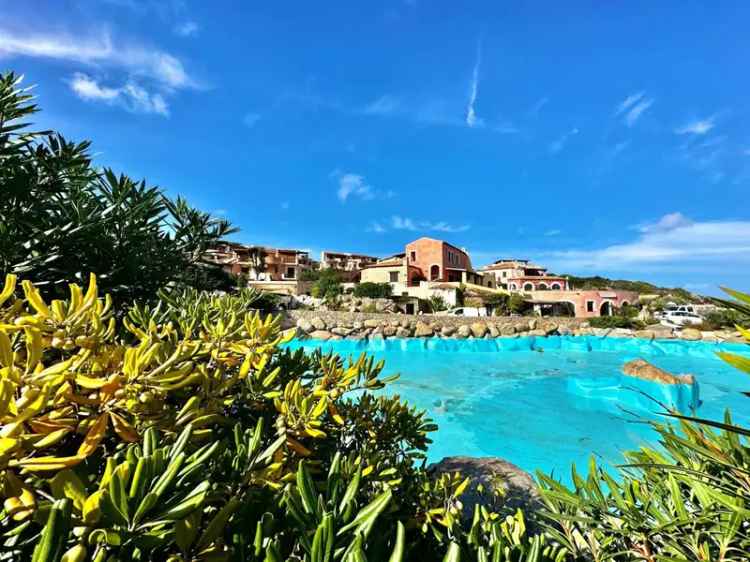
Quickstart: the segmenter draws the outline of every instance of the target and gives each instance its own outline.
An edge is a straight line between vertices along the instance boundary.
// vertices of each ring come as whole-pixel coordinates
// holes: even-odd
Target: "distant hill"
[[[600,276],[582,277],[567,275],[571,288],[584,290],[591,289],[604,289],[608,288],[615,289],[634,291],[645,294],[673,295],[689,301],[701,300],[696,295],[682,288],[670,288],[660,287],[644,281],[615,280]]]

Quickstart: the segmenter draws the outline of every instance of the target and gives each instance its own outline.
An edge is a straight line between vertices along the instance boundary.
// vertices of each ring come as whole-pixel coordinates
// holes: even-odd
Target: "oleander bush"
[[[30,88],[23,88],[20,76],[0,73],[0,275],[14,273],[33,281],[46,298],[64,298],[69,282],[85,283],[89,272],[96,273],[101,286],[120,304],[137,300],[154,300],[159,289],[177,285],[208,289],[230,289],[234,281],[221,268],[202,259],[206,250],[219,240],[235,231],[229,222],[193,208],[183,198],[169,199],[157,188],[116,173],[110,169],[99,170],[92,162],[90,141],[72,142],[56,132],[32,130],[30,121],[39,110]]]
[[[294,334],[280,330],[279,319],[252,311],[257,295],[251,291],[220,296],[188,290],[164,294],[157,305],[136,305],[120,316],[108,296],[101,298],[93,274],[86,290],[70,284],[68,300],[46,301],[33,284],[8,274],[0,298],[0,462],[3,506],[0,516],[0,560],[67,561],[142,560],[349,561],[372,560],[556,560],[566,553],[541,536],[527,537],[522,513],[501,517],[478,506],[471,526],[461,526],[461,495],[469,482],[454,474],[430,480],[423,464],[434,425],[425,415],[396,398],[374,393],[394,378],[382,376],[383,365],[364,355],[346,360],[331,354],[293,352],[283,346]]]
[[[616,315],[614,316],[603,316],[591,318],[588,321],[590,326],[596,328],[605,328],[609,329],[614,328],[641,329],[645,327],[644,323],[633,317],[629,316],[624,316]]]

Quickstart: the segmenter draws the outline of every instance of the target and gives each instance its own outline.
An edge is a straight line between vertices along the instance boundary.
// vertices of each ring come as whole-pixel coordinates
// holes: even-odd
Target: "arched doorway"
[[[600,316],[612,316],[613,314],[613,310],[612,303],[609,301],[603,301],[600,306]]]
[[[440,266],[435,264],[430,267],[430,280],[433,281],[439,280],[440,276]]]

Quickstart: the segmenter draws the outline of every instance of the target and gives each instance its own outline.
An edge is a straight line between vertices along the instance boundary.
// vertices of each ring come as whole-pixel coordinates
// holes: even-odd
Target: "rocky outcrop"
[[[475,504],[486,505],[490,510],[503,515],[512,514],[519,508],[523,511],[530,529],[535,529],[534,521],[536,512],[542,507],[539,491],[532,477],[526,472],[509,462],[496,457],[473,457],[458,456],[444,458],[438,463],[431,465],[427,468],[433,477],[441,474],[459,472],[461,476],[470,478],[470,483],[465,493],[461,496],[463,522],[470,522],[473,516]],[[502,491],[497,495],[495,491]]]
[[[690,374],[678,375],[674,375],[653,365],[647,361],[641,359],[638,359],[625,363],[622,368],[622,372],[627,375],[641,379],[666,384],[683,384],[692,385],[695,381],[694,376]]]

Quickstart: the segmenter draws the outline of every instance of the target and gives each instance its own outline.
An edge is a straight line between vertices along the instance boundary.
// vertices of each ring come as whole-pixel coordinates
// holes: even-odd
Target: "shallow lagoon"
[[[292,348],[332,350],[345,357],[365,352],[386,360],[385,374],[400,373],[402,377],[385,390],[427,410],[439,426],[430,451],[430,462],[452,455],[500,456],[529,471],[540,469],[568,482],[571,462],[584,469],[591,453],[609,465],[623,461],[622,452],[655,440],[655,435],[642,419],[653,419],[658,406],[644,394],[689,411],[694,398],[684,386],[680,392],[668,386],[623,376],[620,369],[625,362],[641,357],[670,373],[694,373],[699,385],[700,403],[695,412],[702,417],[721,419],[727,406],[736,421],[750,426],[750,400],[739,393],[750,389],[750,378],[721,361],[715,354],[719,350],[748,353],[750,348],[741,344],[719,344],[670,340],[647,341],[638,339],[561,336],[458,340],[438,339],[339,340],[335,341],[298,340],[288,344]]]

